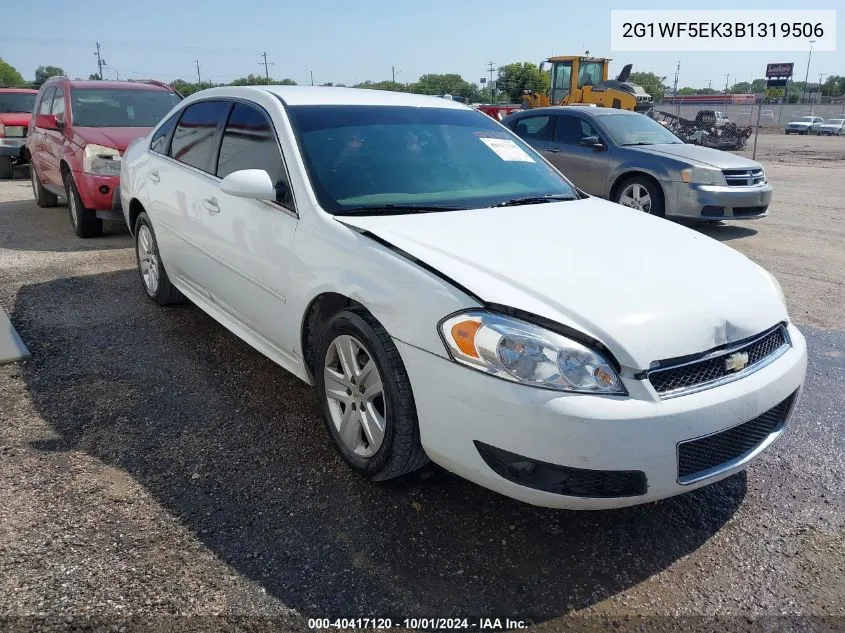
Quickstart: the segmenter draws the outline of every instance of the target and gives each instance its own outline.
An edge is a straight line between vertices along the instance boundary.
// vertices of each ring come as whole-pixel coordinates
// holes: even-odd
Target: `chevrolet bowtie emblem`
[[[724,363],[725,372],[737,372],[742,370],[748,365],[749,359],[749,354],[746,352],[736,352],[726,357]]]

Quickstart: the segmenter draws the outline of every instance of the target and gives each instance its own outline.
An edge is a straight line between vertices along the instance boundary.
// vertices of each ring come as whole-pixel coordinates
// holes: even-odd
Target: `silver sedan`
[[[555,106],[521,111],[504,118],[503,123],[539,151],[582,191],[655,215],[706,221],[759,218],[767,215],[772,193],[761,164],[746,158],[718,150],[684,143],[669,130],[645,115],[616,109],[579,106]]]

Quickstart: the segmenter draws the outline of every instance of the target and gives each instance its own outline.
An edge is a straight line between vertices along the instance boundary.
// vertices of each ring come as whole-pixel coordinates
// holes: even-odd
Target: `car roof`
[[[581,114],[589,116],[625,116],[642,115],[639,113],[632,111],[606,107],[594,107],[582,105],[570,105],[568,106],[552,106],[536,108],[531,108],[526,110],[522,110],[513,113],[505,118],[520,116],[524,115],[528,113],[535,114],[565,114],[572,113]]]
[[[135,89],[140,90],[160,90],[175,91],[172,87],[160,82],[134,81],[89,80],[72,80],[66,77],[50,77],[44,85],[54,83],[69,84],[72,88],[91,89],[103,89],[107,90],[112,89],[131,90]]]
[[[37,94],[38,90],[26,88],[0,88],[0,93],[28,93]]]
[[[198,98],[215,96],[222,97],[235,97],[250,98],[262,93],[270,93],[280,98],[285,105],[295,106],[300,105],[360,105],[425,107],[455,109],[472,109],[467,105],[461,102],[431,96],[382,90],[339,87],[324,87],[271,85],[269,86],[226,86],[206,89],[190,95],[185,101],[192,101]]]

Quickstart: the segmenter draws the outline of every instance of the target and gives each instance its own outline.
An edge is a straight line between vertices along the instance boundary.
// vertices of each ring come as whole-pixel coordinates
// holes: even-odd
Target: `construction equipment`
[[[592,104],[601,107],[609,107],[647,113],[653,109],[653,98],[640,86],[629,81],[632,65],[626,65],[615,80],[608,79],[608,69],[611,59],[585,56],[556,56],[548,59],[539,65],[541,73],[545,71],[546,64],[551,64],[551,87],[549,93],[540,93],[526,90],[523,96],[523,109],[553,105]]]

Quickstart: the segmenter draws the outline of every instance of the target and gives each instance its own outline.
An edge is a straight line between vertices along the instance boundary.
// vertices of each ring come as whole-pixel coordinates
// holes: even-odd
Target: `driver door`
[[[551,141],[547,142],[543,155],[577,186],[588,194],[602,197],[606,196],[606,189],[609,172],[609,154],[607,142],[588,120],[571,115],[555,115],[557,120],[554,127],[554,135]],[[580,144],[582,140],[593,135],[604,143],[604,149],[600,150]]]

